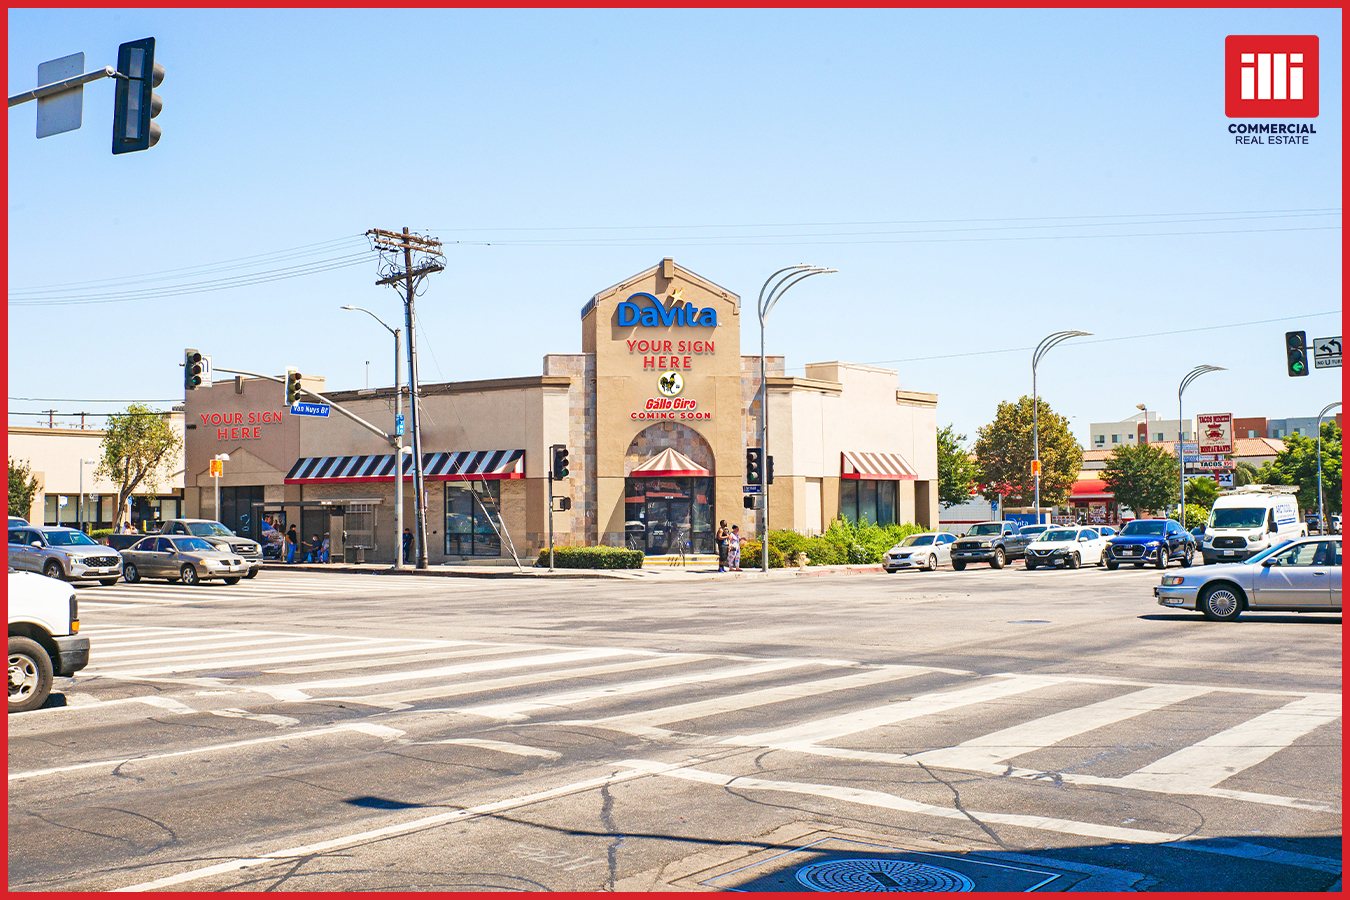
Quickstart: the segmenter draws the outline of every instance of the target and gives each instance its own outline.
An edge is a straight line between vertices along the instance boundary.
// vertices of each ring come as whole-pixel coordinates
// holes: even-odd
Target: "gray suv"
[[[263,566],[262,546],[259,542],[238,535],[218,521],[199,519],[171,519],[164,522],[159,534],[171,536],[178,535],[202,538],[222,551],[235,554],[243,558],[249,567],[245,578],[254,578]]]
[[[82,532],[72,528],[29,525],[9,528],[9,566],[15,570],[37,572],[52,578],[67,580],[97,580],[105,586],[115,585],[122,573],[122,559],[118,551],[96,542]]]

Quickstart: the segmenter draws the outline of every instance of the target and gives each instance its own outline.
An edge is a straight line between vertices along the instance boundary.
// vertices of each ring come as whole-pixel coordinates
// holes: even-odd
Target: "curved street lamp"
[[[1319,528],[1320,534],[1326,535],[1327,529],[1323,501],[1322,465],[1321,460],[1321,430],[1322,418],[1331,410],[1341,406],[1341,402],[1337,401],[1325,407],[1319,414],[1317,424],[1318,490]]]
[[[763,529],[761,546],[762,570],[766,575],[769,568],[769,514],[767,420],[766,366],[765,345],[765,322],[768,314],[786,291],[799,282],[814,275],[834,273],[838,270],[804,264],[782,268],[768,277],[760,291],[757,307],[761,334],[760,377],[760,445],[763,455],[761,474],[763,505]]]
[[[401,570],[405,563],[403,556],[403,451],[402,436],[396,425],[395,466],[395,535],[394,542],[395,556],[394,569]],[[402,413],[402,403],[399,365],[401,329],[393,328],[368,309],[351,305],[343,305],[341,309],[365,312],[373,318],[394,336],[394,379],[396,424]]]
[[[1068,339],[1080,336],[1091,336],[1091,333],[1074,330],[1053,333],[1042,340],[1037,346],[1033,355],[1033,473],[1035,486],[1034,500],[1036,515],[1036,524],[1041,524],[1041,515],[1039,491],[1040,481],[1040,465],[1038,435],[1038,398],[1036,382],[1037,368],[1041,359],[1051,348]]]
[[[1191,370],[1180,383],[1178,391],[1178,421],[1179,433],[1177,447],[1179,470],[1179,497],[1178,520],[1183,529],[1185,528],[1184,475],[1184,442],[1181,430],[1183,420],[1182,413],[1182,396],[1187,386],[1197,378],[1204,374],[1217,371],[1226,371],[1225,367],[1220,367],[1209,365],[1200,365]]]

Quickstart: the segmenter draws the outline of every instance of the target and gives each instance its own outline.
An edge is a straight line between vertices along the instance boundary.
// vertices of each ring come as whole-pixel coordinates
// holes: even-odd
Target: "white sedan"
[[[887,551],[881,562],[886,572],[893,573],[902,569],[923,569],[931,571],[944,563],[951,564],[951,548],[956,539],[955,535],[943,532],[910,535]]]
[[[1025,555],[1025,567],[1030,570],[1043,566],[1047,567],[1062,563],[1069,568],[1077,568],[1081,565],[1098,565],[1102,562],[1107,539],[1093,527],[1068,526],[1049,529],[1028,545]]]

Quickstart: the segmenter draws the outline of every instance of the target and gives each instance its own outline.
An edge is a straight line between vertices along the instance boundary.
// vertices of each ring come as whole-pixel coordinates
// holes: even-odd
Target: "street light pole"
[[[784,293],[795,284],[813,275],[833,273],[837,270],[803,264],[782,268],[771,275],[762,286],[757,305],[760,328],[761,345],[760,362],[760,417],[759,428],[760,446],[762,450],[761,483],[763,502],[763,520],[761,540],[762,571],[767,575],[769,567],[769,495],[768,486],[769,458],[767,438],[767,408],[765,330],[765,322],[768,314]]]
[[[1327,535],[1327,529],[1323,499],[1323,486],[1321,452],[1321,430],[1322,418],[1331,410],[1341,406],[1341,402],[1337,401],[1325,407],[1319,414],[1317,421],[1317,448],[1318,470],[1318,492],[1319,526],[1320,534]]]
[[[77,504],[77,529],[83,531],[83,506],[84,502],[83,479],[83,469],[86,464],[93,464],[97,463],[97,459],[93,458],[81,458],[79,461],[79,496]]]
[[[399,419],[402,415],[402,400],[400,378],[401,329],[391,327],[370,310],[350,305],[344,305],[341,309],[366,312],[394,336],[394,384],[396,404],[395,409],[395,426],[393,440],[395,464],[395,535],[394,539],[395,555],[394,570],[400,570],[404,567],[403,544],[402,536],[404,528],[403,473],[404,460],[402,437],[397,426]]]
[[[1054,333],[1044,338],[1036,347],[1033,356],[1033,456],[1034,500],[1036,515],[1036,524],[1041,524],[1040,487],[1040,465],[1038,435],[1038,410],[1037,369],[1039,362],[1046,352],[1058,344],[1070,338],[1081,336],[1091,336],[1091,333],[1072,330]]]
[[[1182,396],[1187,386],[1201,375],[1216,371],[1225,371],[1225,368],[1209,365],[1200,365],[1191,370],[1181,381],[1178,392],[1178,436],[1177,449],[1179,469],[1179,497],[1178,520],[1183,529],[1185,528],[1184,473],[1184,432],[1182,432],[1183,417],[1182,412]]]

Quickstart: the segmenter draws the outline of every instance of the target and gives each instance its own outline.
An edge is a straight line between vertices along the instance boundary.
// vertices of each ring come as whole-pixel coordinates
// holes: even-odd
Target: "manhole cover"
[[[805,866],[796,871],[795,876],[799,883],[812,890],[826,892],[968,892],[974,890],[974,881],[959,873],[948,869],[919,863],[878,859],[855,858],[830,860]]]

